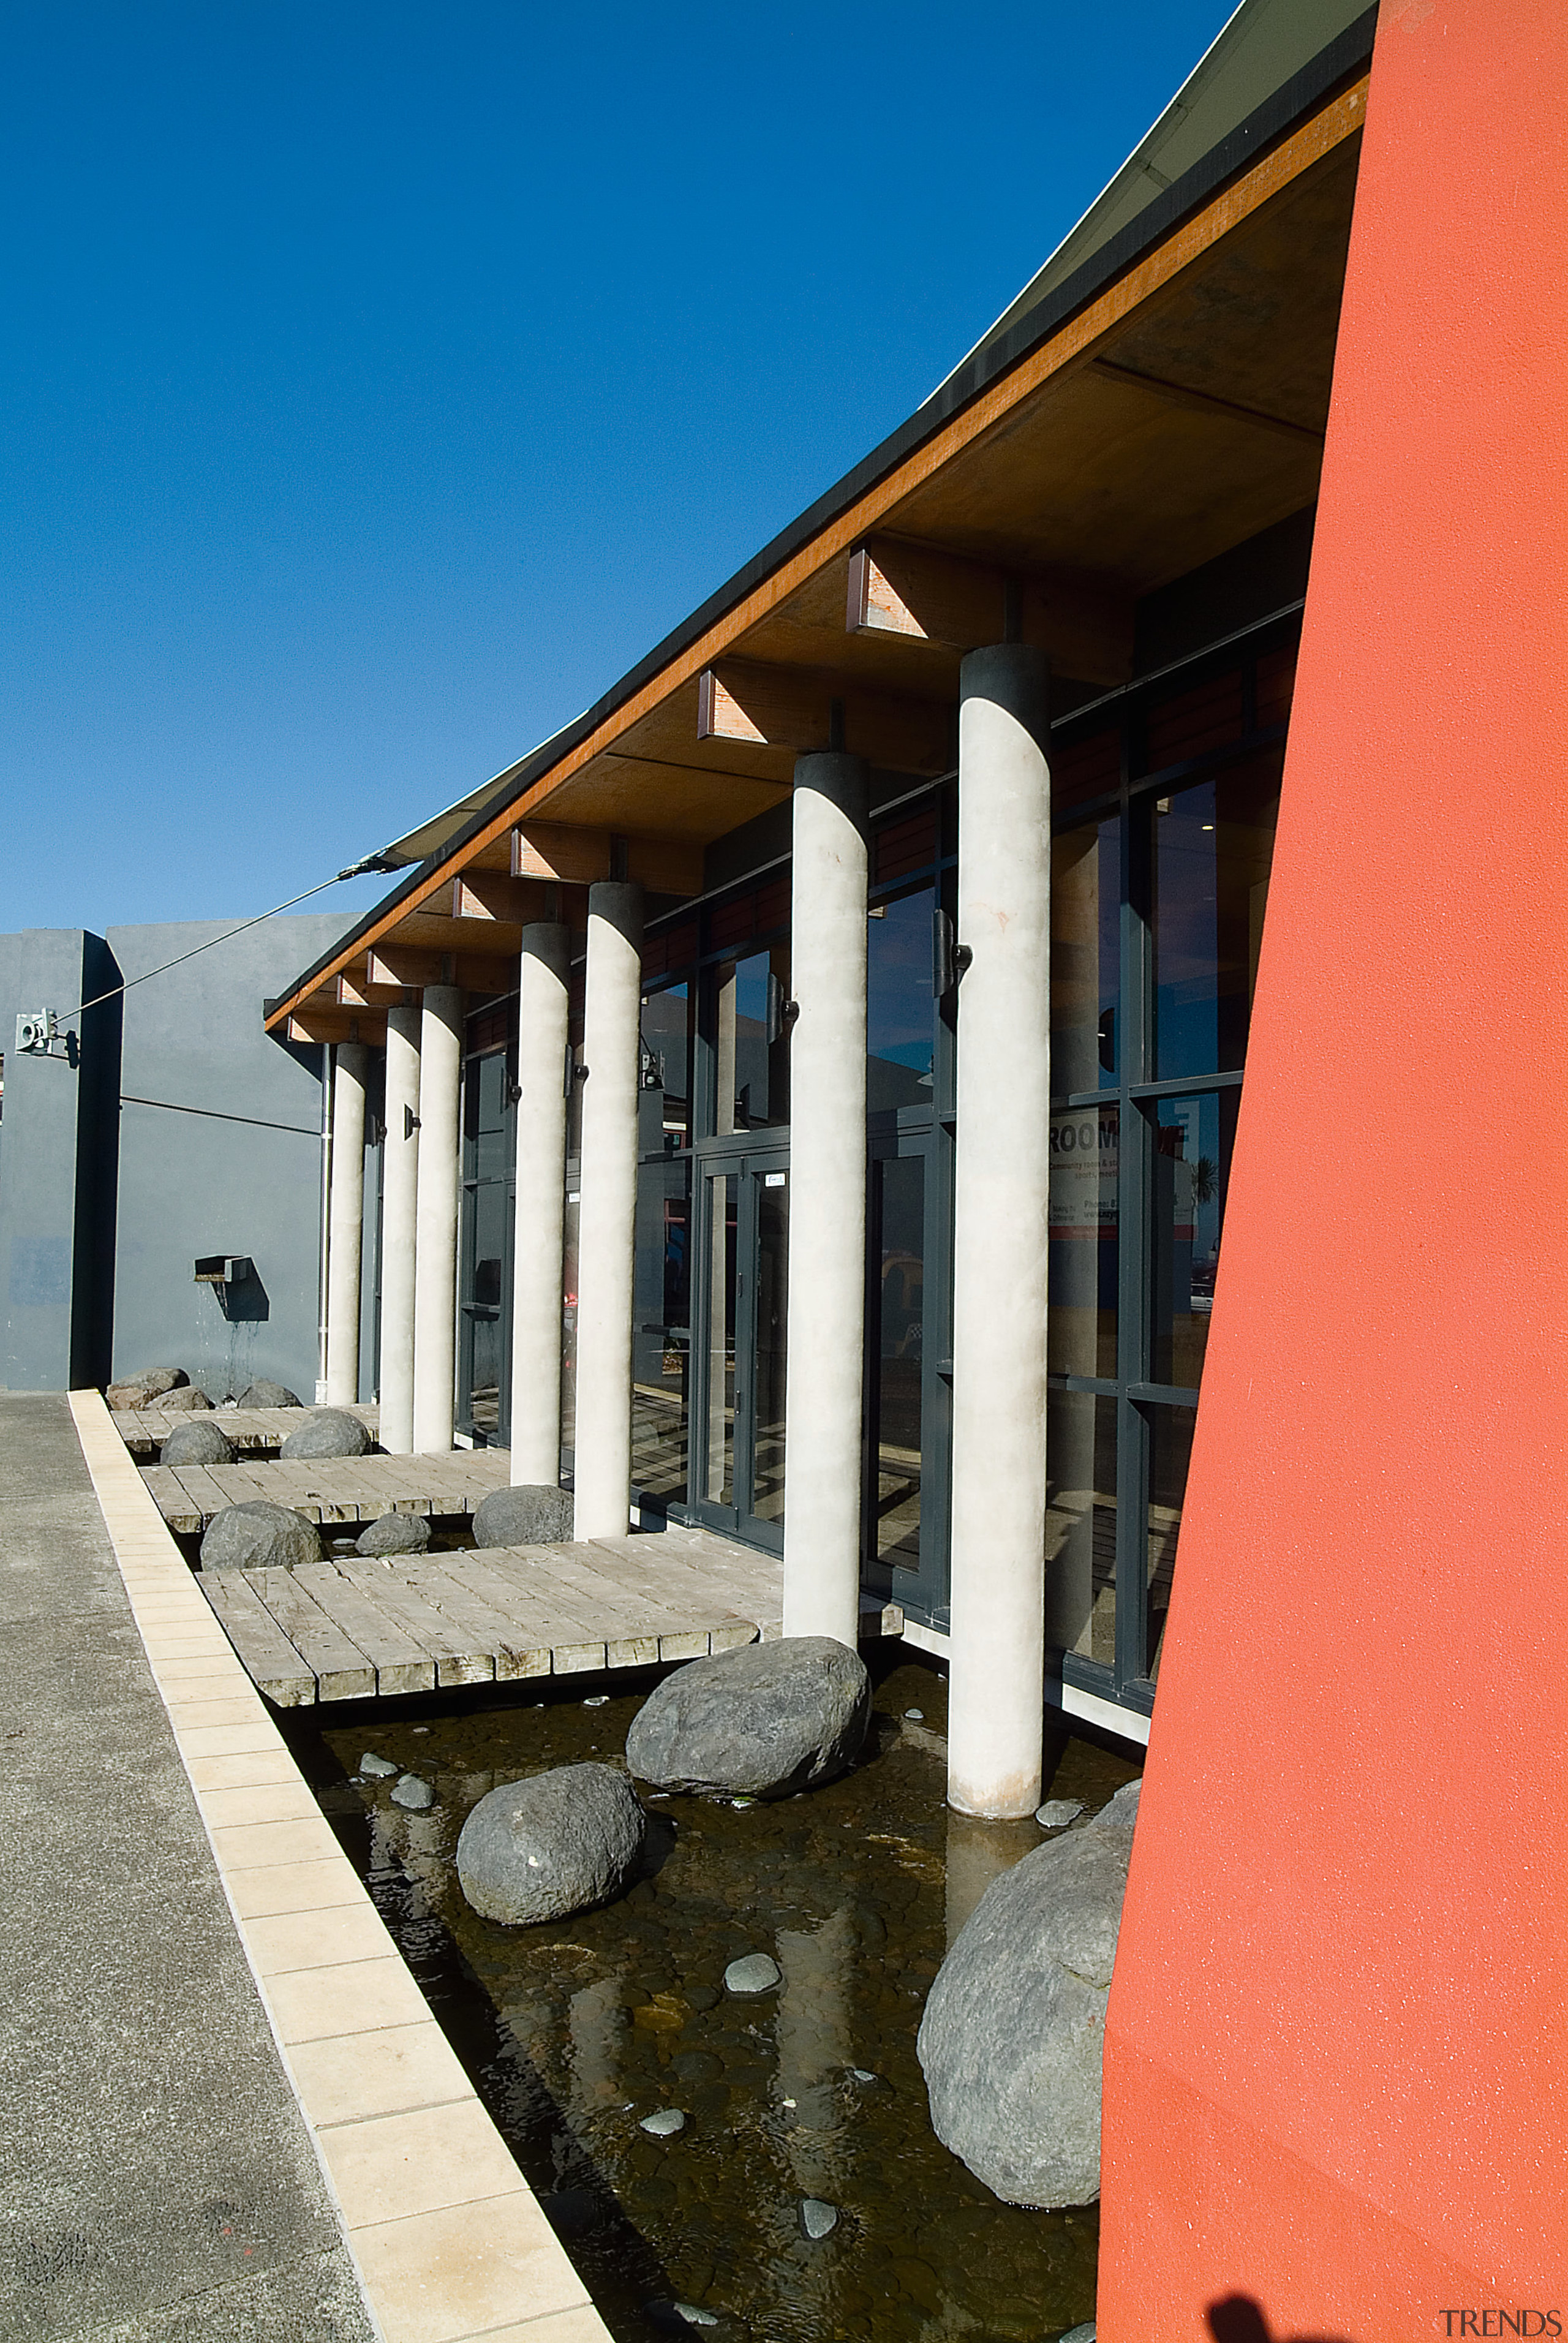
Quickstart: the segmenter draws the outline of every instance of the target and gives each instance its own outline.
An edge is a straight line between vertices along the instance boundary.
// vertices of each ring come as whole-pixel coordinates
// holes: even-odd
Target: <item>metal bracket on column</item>
[[[766,1013],[766,1040],[769,1048],[781,1040],[799,1016],[799,1003],[786,996],[782,981],[776,973],[770,970],[767,981]]]
[[[932,997],[939,1001],[947,997],[955,988],[960,977],[973,960],[972,946],[955,942],[955,922],[950,913],[939,908],[933,914],[932,955]]]
[[[415,1131],[420,1128],[420,1119],[406,1103],[403,1110],[404,1119],[404,1141],[410,1141]]]

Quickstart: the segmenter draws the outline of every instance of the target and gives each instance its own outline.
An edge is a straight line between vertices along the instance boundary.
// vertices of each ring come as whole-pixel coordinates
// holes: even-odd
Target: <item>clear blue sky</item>
[[[46,6],[10,11],[4,43],[4,383],[0,930],[256,911],[382,843],[488,777],[577,712],[920,402],[1030,276],[1140,137],[1230,13],[1225,0],[999,1],[999,5],[549,9],[483,1]],[[372,880],[322,900],[348,917],[386,887]]]

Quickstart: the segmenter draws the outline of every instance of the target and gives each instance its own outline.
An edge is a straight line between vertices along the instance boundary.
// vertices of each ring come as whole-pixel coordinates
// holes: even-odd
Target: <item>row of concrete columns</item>
[[[954,1279],[950,1799],[982,1816],[1027,1814],[1039,1798],[1043,1707],[1046,1332],[1050,1102],[1050,815],[1046,669],[1039,652],[1010,643],[971,654],[962,664],[960,717],[958,1108]],[[799,759],[793,804],[790,1264],[787,1318],[785,1633],[856,1642],[859,1631],[866,1271],[867,767],[858,758],[829,752]],[[574,1514],[579,1537],[623,1534],[628,1521],[642,928],[640,889],[608,881],[590,889],[581,1067],[568,1056],[568,930],[551,922],[525,929],[520,965],[511,1442],[513,1480],[554,1484],[558,1473],[567,1095],[582,1083]],[[453,1432],[463,996],[453,988],[428,988],[420,1007],[388,1013],[381,1316],[381,1436],[391,1451],[449,1449]],[[338,1404],[357,1396],[366,1051],[349,1045],[337,1051],[330,1235],[327,1396]]]

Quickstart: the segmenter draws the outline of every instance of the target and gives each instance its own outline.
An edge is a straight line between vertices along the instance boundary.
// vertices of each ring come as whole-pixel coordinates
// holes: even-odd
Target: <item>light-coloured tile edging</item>
[[[609,2343],[608,2330],[428,2008],[364,1887],[316,1805],[266,1708],[205,1601],[97,1393],[69,1394],[76,1433],[155,1680],[164,1700],[254,1978],[315,2146],[379,2336],[397,2343]]]

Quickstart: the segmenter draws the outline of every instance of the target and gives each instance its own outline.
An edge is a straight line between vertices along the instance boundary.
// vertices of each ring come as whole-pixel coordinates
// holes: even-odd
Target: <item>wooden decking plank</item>
[[[367,1657],[375,1667],[377,1693],[386,1695],[409,1694],[434,1689],[437,1679],[436,1657],[415,1640],[406,1626],[379,1608],[371,1594],[352,1584],[331,1563],[297,1567],[293,1578]]]
[[[489,1567],[487,1559],[467,1552],[443,1555],[440,1565],[446,1574],[509,1621],[518,1642],[518,1657],[527,1661],[522,1674],[547,1675],[552,1669],[550,1616],[538,1602],[521,1593],[502,1574]]]
[[[439,1564],[422,1557],[406,1564],[395,1559],[392,1574],[415,1585],[422,1598],[442,1612],[458,1633],[463,1634],[492,1659],[496,1681],[508,1681],[544,1672],[537,1666],[538,1639],[467,1587]]]
[[[417,1587],[382,1564],[367,1561],[356,1564],[345,1559],[334,1565],[351,1585],[367,1594],[377,1605],[404,1627],[436,1660],[438,1684],[442,1686],[494,1681],[494,1654],[476,1652],[470,1640],[457,1633],[453,1623],[421,1595]]]
[[[376,1671],[373,1663],[298,1584],[294,1574],[286,1569],[259,1569],[243,1574],[253,1585],[272,1615],[317,1677],[318,1698],[324,1702],[371,1696],[376,1691]]]
[[[590,1654],[607,1645],[622,1632],[639,1624],[609,1599],[608,1590],[599,1593],[579,1586],[568,1574],[556,1567],[557,1555],[555,1548],[483,1549],[483,1563],[495,1570],[514,1591],[514,1598],[529,1606],[548,1622],[552,1649],[582,1654],[557,1672],[571,1672],[593,1664]]]
[[[174,1468],[155,1466],[144,1468],[143,1476],[149,1493],[168,1526],[176,1533],[193,1534],[203,1527],[203,1517],[199,1507],[195,1507],[177,1480]]]
[[[200,1574],[197,1583],[247,1673],[261,1691],[278,1706],[313,1705],[317,1696],[317,1677],[239,1570],[218,1570]]]

